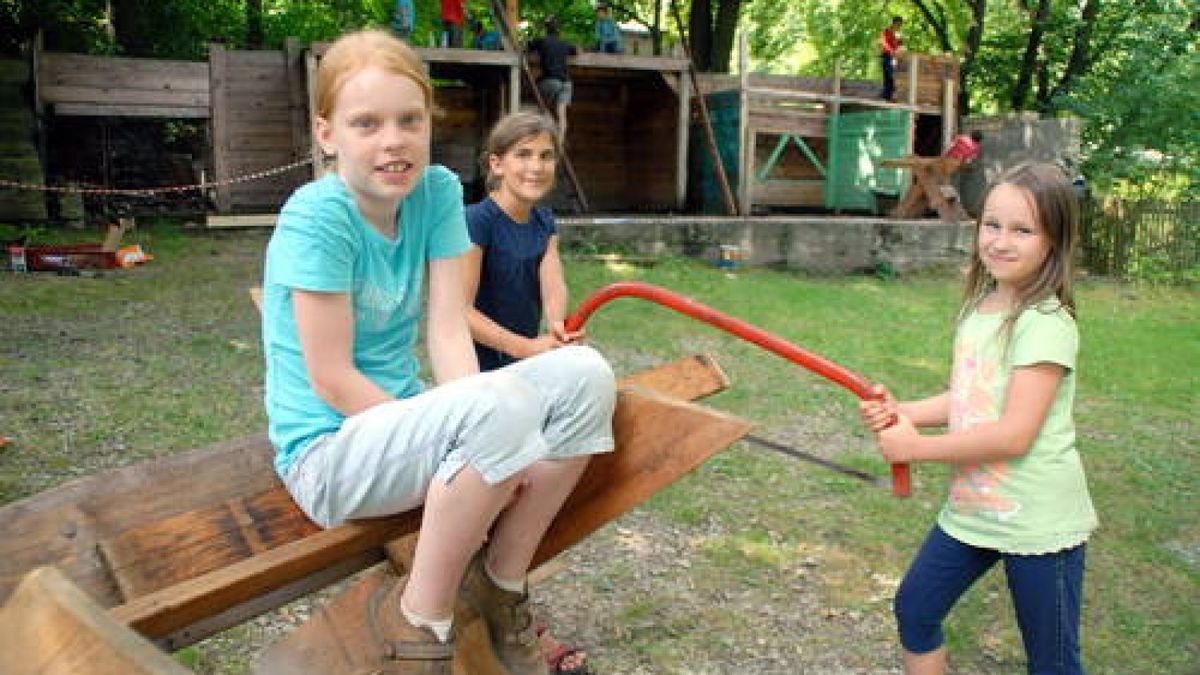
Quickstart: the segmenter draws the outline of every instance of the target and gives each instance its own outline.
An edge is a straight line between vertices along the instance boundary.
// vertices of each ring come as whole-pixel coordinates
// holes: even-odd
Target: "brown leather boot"
[[[501,588],[494,583],[485,568],[484,554],[481,550],[472,560],[464,577],[460,592],[462,597],[480,614],[486,624],[493,651],[500,662],[512,675],[545,675],[549,672],[540,650],[528,602],[528,594],[508,591]]]
[[[388,592],[375,594],[370,600],[367,617],[369,626],[376,642],[382,650],[383,665],[379,672],[409,675],[451,675],[451,662],[454,652],[454,641],[441,642],[430,628],[414,626],[405,618],[401,610],[400,601],[405,584],[401,582]]]
[[[369,572],[321,608],[304,624],[260,654],[252,668],[256,675],[397,675],[450,675],[454,644],[439,642],[430,630],[411,626],[399,611],[399,599],[404,587],[403,581],[381,569]]]

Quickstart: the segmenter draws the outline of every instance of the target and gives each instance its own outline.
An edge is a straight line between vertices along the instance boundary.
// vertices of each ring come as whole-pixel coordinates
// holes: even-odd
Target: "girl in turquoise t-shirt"
[[[948,663],[941,624],[961,595],[995,563],[1003,561],[1031,673],[1082,674],[1079,635],[1086,540],[1097,525],[1075,441],[1072,413],[1078,340],[1071,289],[1072,266],[1078,231],[1078,202],[1070,183],[1057,166],[1025,163],[1003,174],[985,199],[955,338],[950,389],[923,400],[898,402],[881,386],[882,401],[864,401],[860,406],[865,425],[876,433],[881,452],[889,462],[946,462],[954,467],[948,500],[900,585],[894,602],[906,674],[944,674]],[[947,426],[946,434],[922,435],[915,427]]]
[[[451,672],[453,611],[460,594],[484,618],[495,653],[510,673],[546,672],[530,615],[525,578],[539,542],[594,453],[611,451],[615,384],[610,366],[591,347],[571,346],[521,361],[501,371],[480,374],[468,330],[461,262],[470,245],[464,221],[461,183],[447,168],[429,165],[432,88],[417,54],[392,34],[376,30],[348,34],[336,40],[321,59],[316,82],[314,137],[326,154],[335,157],[335,171],[297,190],[284,206],[267,251],[264,275],[263,338],[267,369],[265,401],[279,476],[299,506],[322,527],[425,507],[410,574],[401,581],[381,581],[363,610],[378,642],[374,650],[331,650],[309,654],[312,672]],[[425,343],[437,386],[427,389],[418,376],[417,336],[426,308]],[[325,612],[314,621],[335,621]]]

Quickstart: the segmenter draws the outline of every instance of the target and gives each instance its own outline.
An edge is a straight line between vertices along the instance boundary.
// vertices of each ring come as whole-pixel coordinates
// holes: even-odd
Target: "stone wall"
[[[1017,113],[994,117],[972,117],[965,121],[964,132],[979,130],[985,134],[979,158],[956,176],[963,204],[970,213],[978,213],[989,185],[1006,170],[1024,161],[1060,162],[1067,161],[1077,166],[1080,160],[1080,141],[1081,121],[1075,117],[1055,118],[1041,118],[1035,113]]]
[[[638,255],[680,255],[714,261],[719,260],[721,245],[739,247],[745,264],[779,266],[822,273],[854,273],[886,267],[902,273],[924,269],[960,266],[966,264],[974,237],[974,223],[953,225],[937,221],[913,221],[825,216],[738,218],[677,216],[673,217],[605,218],[559,218],[560,232],[565,249],[599,253],[616,252]]]

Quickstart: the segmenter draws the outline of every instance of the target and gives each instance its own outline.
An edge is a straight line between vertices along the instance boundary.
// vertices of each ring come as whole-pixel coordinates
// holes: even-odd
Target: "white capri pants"
[[[347,520],[396,514],[423,504],[430,483],[435,477],[448,485],[465,465],[473,466],[489,484],[496,485],[538,461],[560,459],[611,451],[614,447],[612,421],[615,399],[615,380],[611,368],[598,352],[587,346],[568,346],[546,352],[494,371],[452,381],[411,398],[380,404],[345,420],[338,431],[315,439],[282,480],[301,509],[315,522],[327,528]]]

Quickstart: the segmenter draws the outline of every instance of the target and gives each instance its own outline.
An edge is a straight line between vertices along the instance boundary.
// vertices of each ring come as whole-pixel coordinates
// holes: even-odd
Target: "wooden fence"
[[[1177,203],[1154,201],[1106,201],[1088,203],[1083,210],[1082,235],[1083,261],[1090,273],[1124,278],[1133,277],[1176,278],[1195,277],[1200,270],[1200,202]]]

